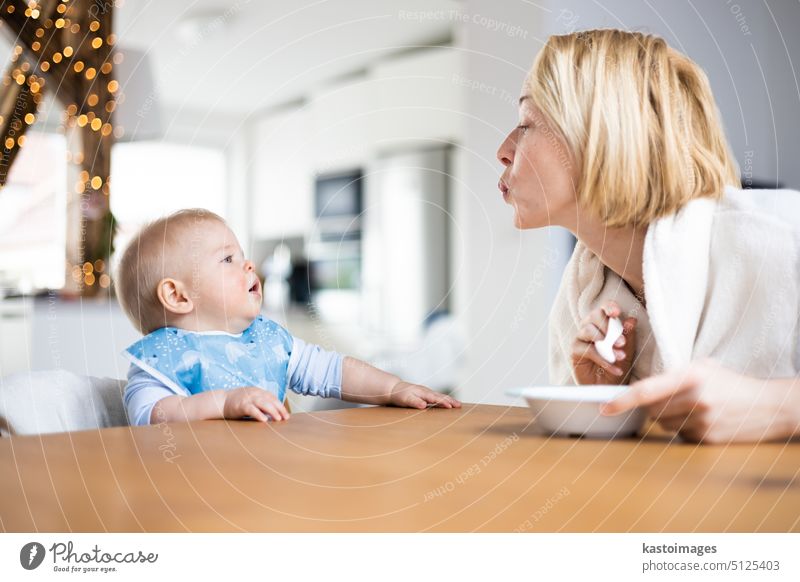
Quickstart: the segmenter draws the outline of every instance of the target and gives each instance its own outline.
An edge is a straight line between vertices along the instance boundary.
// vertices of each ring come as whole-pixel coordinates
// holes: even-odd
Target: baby
[[[135,425],[175,421],[252,418],[260,421],[289,419],[284,400],[287,388],[300,394],[334,397],[353,402],[421,408],[431,405],[456,409],[462,405],[453,398],[410,383],[359,360],[321,349],[289,334],[285,329],[260,314],[262,299],[261,285],[252,262],[246,259],[235,236],[221,217],[203,209],[186,209],[149,224],[137,234],[122,255],[116,279],[117,296],[126,314],[145,336],[124,351],[131,362],[124,399],[130,422]]]

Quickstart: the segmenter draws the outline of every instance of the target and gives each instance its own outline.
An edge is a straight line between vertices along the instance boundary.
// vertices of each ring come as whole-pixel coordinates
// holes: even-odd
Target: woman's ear
[[[183,315],[190,313],[193,308],[193,303],[181,282],[177,280],[169,278],[165,278],[160,281],[157,287],[157,295],[159,300],[166,310],[172,313]]]

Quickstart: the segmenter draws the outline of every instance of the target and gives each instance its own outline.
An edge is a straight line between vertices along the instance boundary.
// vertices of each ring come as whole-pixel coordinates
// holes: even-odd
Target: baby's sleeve
[[[131,425],[142,426],[150,424],[152,410],[156,403],[164,398],[175,395],[173,391],[151,375],[132,363],[128,372],[128,382],[124,394],[124,403]]]
[[[343,356],[338,353],[324,350],[320,346],[309,344],[298,338],[293,337],[291,354],[287,372],[289,389],[299,394],[324,397],[341,398],[341,391]]]

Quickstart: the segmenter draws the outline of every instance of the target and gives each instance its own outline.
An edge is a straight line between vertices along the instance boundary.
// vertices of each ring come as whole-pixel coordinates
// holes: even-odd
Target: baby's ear
[[[177,280],[169,278],[165,278],[160,281],[157,287],[157,295],[160,302],[166,310],[173,313],[183,315],[190,313],[193,308],[193,303],[183,284]]]

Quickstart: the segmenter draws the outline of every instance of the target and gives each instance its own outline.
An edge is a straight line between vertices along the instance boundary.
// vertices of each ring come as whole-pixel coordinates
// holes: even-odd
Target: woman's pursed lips
[[[500,179],[498,183],[498,187],[501,192],[504,199],[508,199],[508,194],[509,188],[507,184],[501,179]]]

